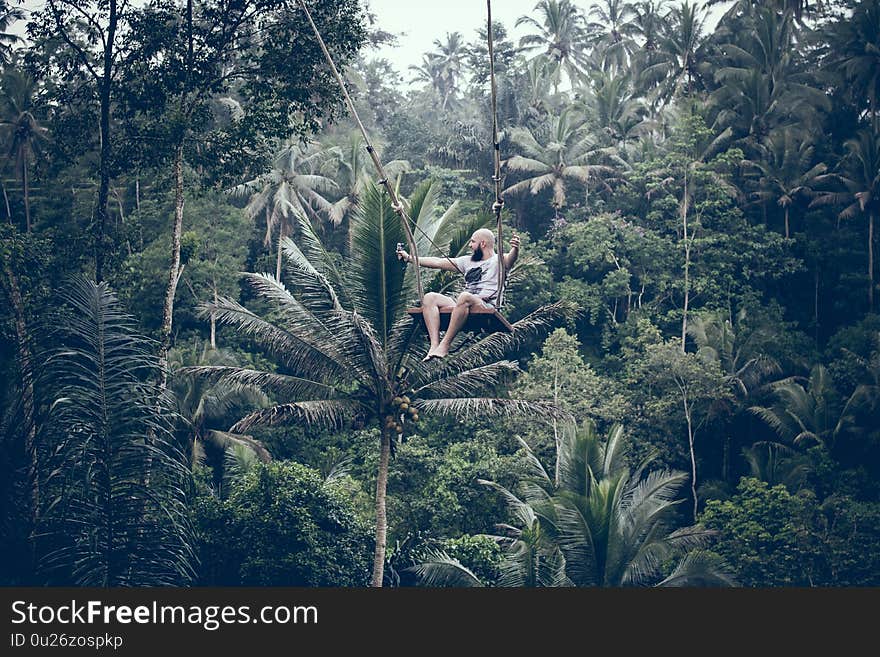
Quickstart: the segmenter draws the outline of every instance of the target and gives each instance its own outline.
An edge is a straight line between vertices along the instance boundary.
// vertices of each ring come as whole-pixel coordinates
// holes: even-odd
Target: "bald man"
[[[420,257],[419,264],[424,267],[459,272],[465,276],[465,289],[456,299],[439,293],[427,293],[422,300],[423,317],[430,339],[430,349],[423,361],[445,357],[448,353],[451,342],[464,324],[472,307],[491,307],[498,294],[498,256],[495,252],[495,237],[489,229],[479,229],[471,235],[470,244],[471,254],[456,258]],[[511,239],[511,249],[504,257],[505,271],[510,271],[518,256],[520,240],[515,233]],[[453,308],[448,328],[441,341],[440,336],[440,308]],[[401,249],[397,257],[411,263],[414,257]]]

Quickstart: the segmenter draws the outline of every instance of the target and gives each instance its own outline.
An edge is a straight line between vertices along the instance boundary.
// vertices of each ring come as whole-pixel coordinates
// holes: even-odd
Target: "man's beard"
[[[471,259],[473,261],[481,261],[483,258],[483,251],[481,247],[476,247],[473,252]]]

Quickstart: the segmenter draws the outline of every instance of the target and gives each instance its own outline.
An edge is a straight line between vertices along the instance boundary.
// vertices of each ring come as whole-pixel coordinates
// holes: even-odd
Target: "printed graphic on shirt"
[[[473,261],[470,256],[463,256],[456,259],[456,265],[464,276],[466,291],[485,300],[493,298],[497,294],[498,271],[497,253],[485,261]]]

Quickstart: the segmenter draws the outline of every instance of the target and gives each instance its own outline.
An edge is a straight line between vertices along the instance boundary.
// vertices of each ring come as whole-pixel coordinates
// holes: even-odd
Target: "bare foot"
[[[449,349],[445,346],[441,344],[433,351],[430,355],[440,358],[447,356]]]

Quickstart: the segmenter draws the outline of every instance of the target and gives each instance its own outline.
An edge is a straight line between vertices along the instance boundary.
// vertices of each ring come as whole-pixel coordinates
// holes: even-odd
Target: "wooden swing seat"
[[[496,308],[479,307],[470,309],[467,319],[461,331],[480,333],[513,332],[513,326],[506,320]],[[453,307],[439,308],[440,314],[440,330],[445,331],[448,327]],[[414,321],[419,322],[424,328],[423,308],[419,307],[407,308],[407,313],[412,317]]]

